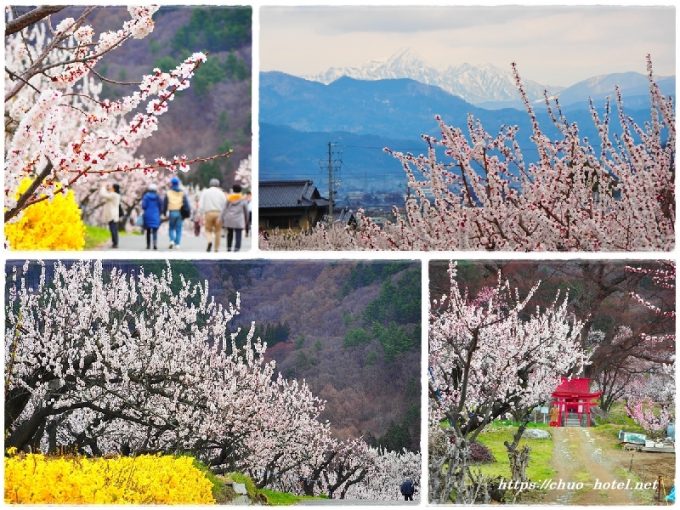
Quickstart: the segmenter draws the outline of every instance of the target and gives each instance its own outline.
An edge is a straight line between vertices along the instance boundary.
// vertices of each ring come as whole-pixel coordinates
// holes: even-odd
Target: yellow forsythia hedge
[[[75,456],[47,456],[40,454],[23,454],[5,458],[5,503],[47,504],[93,504],[122,503],[139,504],[213,504],[212,484],[195,465],[192,457],[181,457],[154,455],[144,455],[136,457],[90,458]]]
[[[11,249],[18,250],[82,250],[85,245],[85,225],[81,217],[81,213],[72,190],[65,193],[56,193],[52,200],[44,200],[29,206],[21,212],[17,221],[5,224],[5,235]],[[28,178],[24,178],[21,182],[17,193],[17,197],[27,190],[32,181]]]

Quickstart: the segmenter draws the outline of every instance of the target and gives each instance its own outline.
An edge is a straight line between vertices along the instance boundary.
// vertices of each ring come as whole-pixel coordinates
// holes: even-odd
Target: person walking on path
[[[163,205],[163,215],[168,217],[169,221],[169,225],[170,249],[180,249],[183,225],[184,219],[190,216],[190,206],[187,195],[180,187],[180,179],[175,176],[170,180],[171,186],[166,195]]]
[[[222,227],[222,213],[225,208],[227,202],[224,191],[220,188],[220,181],[214,178],[210,180],[210,187],[205,189],[201,192],[198,209],[199,213],[204,215],[204,227],[208,240],[207,251],[210,252],[214,246],[216,253],[219,249]]]
[[[202,220],[202,216],[199,212],[199,195],[194,195],[192,220],[193,230],[194,237],[199,237],[201,232]]]
[[[113,184],[109,183],[104,185],[100,191],[100,195],[104,200],[102,211],[103,211],[103,221],[107,224],[110,231],[112,243],[111,248],[118,248],[119,237],[118,236],[118,223],[120,219],[120,188],[118,184]]]
[[[227,251],[232,251],[232,241],[233,243],[233,252],[239,251],[241,246],[242,233],[248,224],[248,215],[247,198],[241,193],[242,187],[236,183],[232,187],[232,192],[227,197],[227,202],[222,215],[222,226],[227,229]]]
[[[413,496],[415,492],[415,484],[411,478],[406,478],[402,483],[400,487],[400,492],[404,497],[406,501],[413,501]]]
[[[148,188],[142,199],[143,219],[143,224],[146,234],[146,249],[150,249],[153,241],[153,249],[157,250],[157,239],[158,229],[161,223],[161,199],[157,192],[157,185],[152,183]]]
[[[250,229],[252,225],[252,191],[248,190],[245,194],[245,198],[247,199],[247,204],[248,214],[245,231],[245,236],[248,237],[250,232]]]

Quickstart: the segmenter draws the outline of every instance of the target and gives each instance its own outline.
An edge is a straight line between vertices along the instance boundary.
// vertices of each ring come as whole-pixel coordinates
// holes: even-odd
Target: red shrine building
[[[570,379],[563,377],[561,382],[552,394],[552,406],[550,414],[550,426],[557,427],[570,426],[583,427],[587,427],[592,424],[591,413],[591,408],[597,405],[597,401],[601,395],[601,392],[590,392],[590,378],[574,378]]]

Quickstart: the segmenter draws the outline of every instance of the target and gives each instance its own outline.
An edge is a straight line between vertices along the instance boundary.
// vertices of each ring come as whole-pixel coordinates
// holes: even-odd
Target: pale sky
[[[260,66],[263,71],[277,70],[296,75],[316,74],[332,67],[360,66],[371,60],[383,61],[399,51],[408,48],[430,65],[440,70],[467,62],[474,65],[489,63],[508,70],[511,62],[517,61],[522,77],[551,85],[568,85],[595,75],[629,71],[645,72],[645,55],[651,52],[656,76],[675,75],[675,9],[671,7],[594,6],[398,7],[299,7],[263,7],[261,11]]]

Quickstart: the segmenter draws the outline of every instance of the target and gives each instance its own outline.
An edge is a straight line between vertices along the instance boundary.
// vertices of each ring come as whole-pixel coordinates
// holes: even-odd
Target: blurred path
[[[301,505],[306,506],[411,506],[418,507],[420,501],[418,500],[412,502],[400,501],[385,501],[363,500],[337,499],[314,499],[312,500],[304,500],[296,504],[297,507]]]
[[[207,247],[207,240],[202,231],[200,236],[195,236],[189,222],[185,222],[185,227],[182,234],[181,248],[170,250],[167,223],[163,223],[158,233],[158,250],[155,252],[165,251],[194,252],[205,252]],[[144,233],[140,234],[134,233],[127,233],[121,235],[119,239],[119,249],[113,250],[110,246],[110,240],[103,244],[96,250],[111,251],[146,251],[146,237]],[[242,236],[241,251],[249,251],[252,246],[252,231],[249,237]],[[226,254],[226,236],[223,232],[223,236],[220,245],[220,253]],[[152,248],[149,252],[154,252]]]

